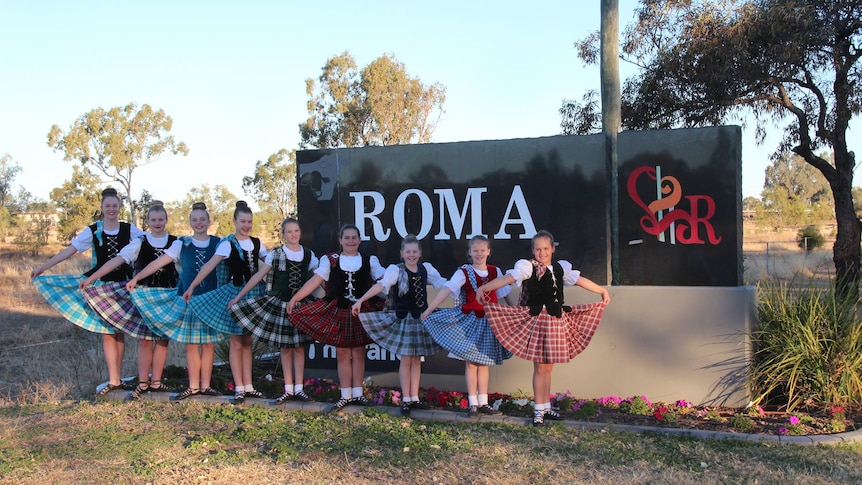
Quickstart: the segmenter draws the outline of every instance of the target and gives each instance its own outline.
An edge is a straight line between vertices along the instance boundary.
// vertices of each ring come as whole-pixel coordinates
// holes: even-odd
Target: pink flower
[[[232,381],[229,381],[227,385],[227,388],[232,391],[235,389],[234,384]]]
[[[779,427],[778,433],[781,435],[785,435],[789,433],[788,429],[783,427],[781,427],[780,429]]]
[[[393,394],[392,399],[391,399],[393,404],[397,406],[400,402],[400,397],[394,393]]]
[[[799,424],[800,420],[797,416],[794,415],[789,418],[789,422],[791,425],[795,425]]]

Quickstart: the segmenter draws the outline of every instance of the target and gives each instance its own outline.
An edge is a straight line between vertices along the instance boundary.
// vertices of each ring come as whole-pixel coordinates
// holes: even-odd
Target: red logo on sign
[[[665,242],[665,232],[667,232],[672,244],[678,241],[683,244],[719,244],[723,238],[715,235],[714,227],[709,221],[715,213],[716,206],[713,198],[706,195],[692,195],[683,197],[682,184],[673,176],[660,176],[661,166],[651,167],[644,166],[634,170],[627,180],[627,190],[629,197],[647,213],[640,218],[640,227],[649,234],[656,236],[660,241]],[[656,199],[647,205],[638,193],[638,180],[643,174],[656,183]],[[689,212],[677,207],[684,199],[688,202]],[[707,240],[701,238],[701,227]]]

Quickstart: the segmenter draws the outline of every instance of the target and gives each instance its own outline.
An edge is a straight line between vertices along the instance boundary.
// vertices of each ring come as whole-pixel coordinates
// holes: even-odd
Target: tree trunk
[[[833,260],[836,271],[836,287],[840,293],[855,299],[858,295],[860,279],[860,262],[862,262],[862,250],[859,245],[862,240],[862,225],[853,208],[852,183],[844,177],[840,177],[832,185],[837,225],[837,236],[833,251]]]

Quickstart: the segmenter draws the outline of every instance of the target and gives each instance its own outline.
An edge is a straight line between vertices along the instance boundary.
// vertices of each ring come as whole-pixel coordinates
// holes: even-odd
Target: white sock
[[[346,399],[347,400],[351,399],[351,388],[340,388],[341,396],[342,399]]]
[[[235,386],[235,392],[237,393],[244,392],[245,389],[244,386],[240,385],[241,386]]]
[[[468,400],[469,406],[478,406],[478,399],[476,395],[468,395]]]
[[[245,392],[249,393],[254,392],[255,389],[254,388],[252,384],[250,384],[245,386]]]
[[[412,402],[419,402],[419,400],[418,396],[412,396],[411,399]]]
[[[359,387],[353,387],[352,390],[352,397],[354,398],[358,398],[363,396],[363,389],[360,385]]]
[[[488,404],[488,395],[486,394],[479,394],[478,397],[478,402],[479,406],[487,406]]]
[[[284,392],[287,393],[292,393],[293,385],[291,384],[285,384],[284,387]]]
[[[303,386],[303,384],[294,384],[293,386],[293,390],[294,394],[297,394],[304,391]]]

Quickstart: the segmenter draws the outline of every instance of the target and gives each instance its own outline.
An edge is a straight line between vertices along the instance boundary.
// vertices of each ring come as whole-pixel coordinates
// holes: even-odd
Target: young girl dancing
[[[287,305],[290,300],[310,277],[312,271],[318,268],[319,261],[312,251],[299,245],[301,230],[298,220],[294,218],[286,218],[281,225],[284,244],[269,253],[260,270],[254,274],[242,290],[229,303],[231,312],[241,325],[256,337],[279,349],[285,380],[284,393],[275,400],[274,405],[280,405],[290,400],[297,400],[307,402],[312,400],[303,390],[306,347],[314,340],[296,329],[287,319]],[[259,283],[273,269],[271,288],[267,296],[244,300],[240,300]]]
[[[86,330],[103,335],[103,345],[109,378],[107,384],[97,391],[97,397],[101,397],[116,389],[122,389],[121,370],[124,351],[124,335],[107,322],[87,304],[79,288],[81,275],[42,275],[43,272],[78,253],[92,248],[93,267],[83,275],[88,277],[116,256],[120,249],[126,245],[133,239],[146,234],[135,226],[124,222],[120,222],[118,218],[121,207],[121,201],[116,189],[106,188],[103,192],[100,206],[102,219],[79,232],[72,240],[70,245],[41,265],[32,270],[31,277],[36,288],[56,311],[72,323]],[[127,265],[123,265],[101,278],[102,282],[124,281],[131,277],[132,269]]]
[[[477,288],[501,275],[497,267],[486,263],[491,251],[488,239],[480,234],[470,239],[468,250],[472,265],[462,265],[454,274],[422,314],[423,322],[436,342],[450,352],[450,356],[464,361],[468,400],[468,416],[475,416],[480,413],[490,415],[501,413],[489,405],[488,397],[489,375],[489,366],[502,364],[503,360],[510,358],[513,354],[502,346],[493,333],[485,315],[483,304],[488,302],[495,303],[509,295],[511,287],[507,285],[486,294],[486,301],[476,301]],[[460,304],[452,308],[434,311],[450,295],[459,295]]]
[[[371,341],[358,319],[351,312],[350,306],[383,275],[384,270],[375,256],[359,253],[360,237],[359,229],[354,225],[348,224],[340,228],[339,237],[342,253],[329,253],[320,260],[320,265],[314,274],[290,300],[287,307],[291,322],[302,332],[324,344],[336,347],[337,368],[341,397],[329,411],[338,411],[351,404],[367,406],[371,404],[363,395],[363,382],[365,370],[365,346]],[[297,303],[308,296],[324,282],[328,282],[326,295],[323,299],[295,308]],[[380,298],[371,298],[365,302],[365,311],[374,311],[382,309],[385,302]]]
[[[138,365],[138,384],[129,397],[136,400],[143,392],[170,392],[169,388],[161,383],[163,369],[167,358],[168,342],[167,336],[148,327],[133,303],[125,282],[115,282],[93,287],[89,286],[99,278],[124,264],[131,265],[138,271],[162,255],[167,249],[177,238],[166,233],[167,213],[161,201],[153,201],[147,211],[147,220],[150,232],[144,236],[132,239],[118,254],[80,284],[87,302],[107,321],[121,331],[139,340]],[[151,275],[143,281],[146,286],[166,288],[175,288],[178,280],[177,270],[173,267],[163,268]]]
[[[268,252],[259,239],[250,236],[253,224],[253,213],[244,201],[237,201],[234,215],[235,233],[223,239],[218,246],[214,255],[202,268],[183,294],[183,298],[191,304],[192,309],[204,323],[218,331],[230,334],[229,360],[235,387],[234,402],[238,404],[243,402],[246,397],[262,398],[263,394],[254,388],[252,382],[252,339],[234,319],[229,311],[228,302],[234,298],[257,271],[259,258],[265,258]],[[225,284],[217,289],[191,298],[195,289],[225,258],[230,279],[230,284]],[[251,298],[261,296],[266,286],[259,284],[250,294]]]
[[[420,263],[422,253],[419,240],[414,235],[408,235],[402,240],[400,253],[403,263],[389,266],[380,281],[374,285],[352,305],[352,314],[358,315],[368,335],[382,348],[400,357],[399,377],[403,396],[401,411],[402,416],[409,416],[412,408],[421,409],[425,407],[419,399],[422,356],[435,354],[440,348],[422,324],[420,315],[428,307],[427,296],[427,284],[431,284],[436,288],[440,288],[446,281],[430,263]],[[360,313],[363,302],[381,293],[388,293],[391,310]]]
[[[173,340],[186,345],[186,357],[190,385],[173,399],[182,400],[198,394],[216,396],[221,394],[211,387],[215,344],[228,338],[227,334],[217,331],[206,325],[196,316],[182,296],[203,265],[215,254],[220,238],[209,235],[210,217],[203,202],[195,202],[192,207],[189,220],[194,236],[183,236],[173,243],[164,254],[144,268],[126,284],[133,301],[147,324],[163,333]],[[145,287],[136,287],[139,282],[165,266],[180,263],[179,285],[176,289]],[[194,290],[193,294],[198,295],[214,290],[218,286],[216,272],[211,272]]]
[[[560,416],[550,406],[551,374],[554,363],[567,362],[586,348],[597,328],[606,305],[611,301],[608,290],[585,278],[566,261],[554,261],[555,244],[551,233],[543,230],[538,232],[532,239],[533,260],[519,260],[506,275],[482,285],[477,291],[477,299],[483,302],[487,293],[508,284],[519,284],[522,288],[520,304],[525,306],[506,307],[491,303],[485,303],[486,316],[495,334],[503,346],[519,357],[534,362],[533,385],[535,404],[533,424],[541,427],[546,419],[560,420]],[[602,302],[572,307],[564,306],[563,287],[576,285],[602,296]]]

